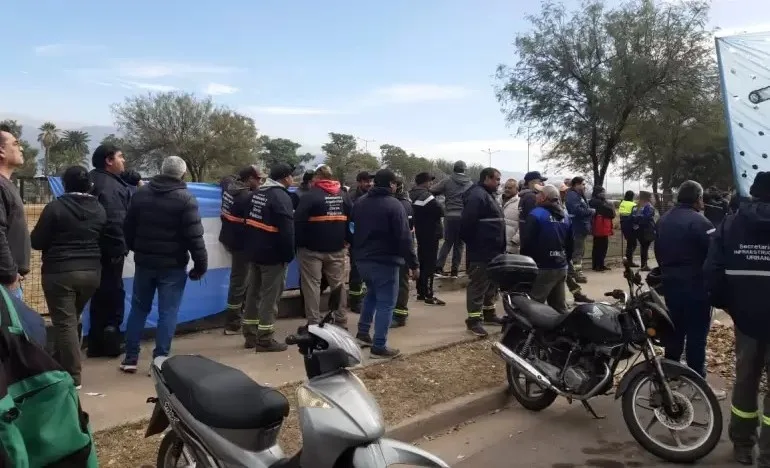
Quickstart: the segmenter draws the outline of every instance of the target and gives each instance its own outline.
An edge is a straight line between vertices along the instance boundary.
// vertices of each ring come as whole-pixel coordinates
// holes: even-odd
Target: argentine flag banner
[[[221,211],[221,190],[218,185],[202,183],[187,183],[187,187],[197,200],[204,230],[204,239],[208,254],[208,271],[201,281],[188,280],[185,289],[179,312],[178,323],[195,321],[221,312],[225,309],[227,302],[231,261],[231,255],[218,241],[221,225],[220,215]],[[132,288],[135,268],[132,252],[126,258],[123,273],[124,286],[126,291],[124,320],[120,329],[124,330],[131,306]],[[286,290],[299,288],[299,278],[296,260],[289,265],[285,286]],[[49,184],[54,197],[64,194],[63,186],[59,177],[49,177]],[[155,328],[157,323],[157,295],[153,302],[152,310],[147,320],[145,328]],[[87,334],[89,319],[87,309],[83,315],[83,331]],[[187,267],[188,271],[193,267],[192,260]]]
[[[739,193],[744,196],[748,196],[750,187],[757,172],[770,170],[770,92],[770,27],[763,31],[720,36],[716,38],[716,46],[725,112],[729,133],[734,175]]]

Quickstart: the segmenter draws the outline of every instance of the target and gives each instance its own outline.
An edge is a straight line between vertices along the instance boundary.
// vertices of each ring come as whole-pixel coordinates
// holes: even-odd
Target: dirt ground
[[[386,421],[389,426],[409,418],[433,405],[504,383],[505,379],[504,365],[490,349],[490,341],[482,340],[453,346],[407,357],[360,369],[355,372],[378,401]],[[95,433],[100,466],[111,466],[123,468],[155,466],[158,446],[162,436],[145,439],[146,422],[142,422]],[[290,401],[291,407],[290,415],[284,422],[279,439],[282,447],[287,454],[292,454],[301,447],[301,440],[296,409],[296,384],[280,388]]]

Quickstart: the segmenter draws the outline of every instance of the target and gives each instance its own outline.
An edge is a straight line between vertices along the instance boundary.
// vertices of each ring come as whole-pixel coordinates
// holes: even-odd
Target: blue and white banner
[[[222,312],[226,308],[231,261],[231,256],[218,241],[220,230],[221,189],[218,185],[199,183],[187,183],[188,188],[196,198],[198,202],[204,230],[204,239],[208,253],[209,267],[208,272],[201,281],[188,281],[185,290],[178,318],[178,324],[193,321]],[[125,263],[123,275],[126,293],[124,322],[120,329],[124,329],[130,309],[131,297],[135,267],[133,259],[133,253],[129,253]],[[299,287],[298,268],[295,261],[290,264],[285,285],[286,289],[295,289]],[[53,194],[58,198],[64,191],[59,177],[49,177],[49,183]],[[155,328],[157,321],[157,300],[154,300],[152,311],[146,323],[146,328]],[[83,318],[84,334],[88,329],[89,319],[87,310]],[[188,266],[188,270],[193,267],[192,262]]]
[[[716,42],[723,98],[725,102],[725,111],[730,138],[730,144],[736,185],[741,195],[748,196],[750,187],[757,172],[770,170],[770,82],[770,30],[762,32],[756,32],[717,37]]]

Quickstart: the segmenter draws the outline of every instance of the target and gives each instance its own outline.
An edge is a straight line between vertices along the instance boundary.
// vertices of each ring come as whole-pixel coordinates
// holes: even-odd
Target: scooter
[[[303,357],[308,381],[297,389],[298,409],[304,447],[291,458],[285,456],[277,441],[282,422],[289,412],[289,402],[280,391],[256,383],[241,371],[198,355],[179,355],[167,358],[159,357],[153,361],[152,370],[157,396],[147,400],[155,406],[145,437],[160,434],[170,426],[160,445],[156,464],[158,468],[184,467],[207,468],[287,468],[302,467],[325,468],[376,468],[398,465],[449,468],[448,464],[437,457],[414,446],[384,437],[385,424],[379,407],[360,379],[347,369],[363,362],[362,353],[352,336],[343,328],[332,325],[330,312],[320,324],[299,328],[297,334],[286,337],[287,345],[297,346]]]

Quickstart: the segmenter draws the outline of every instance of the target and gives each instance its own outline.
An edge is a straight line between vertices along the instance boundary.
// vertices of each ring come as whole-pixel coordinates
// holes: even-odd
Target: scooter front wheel
[[[184,443],[173,430],[167,432],[163,438],[159,447],[156,463],[156,468],[198,468],[198,466],[193,460],[189,460],[184,452]]]

